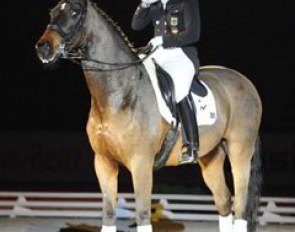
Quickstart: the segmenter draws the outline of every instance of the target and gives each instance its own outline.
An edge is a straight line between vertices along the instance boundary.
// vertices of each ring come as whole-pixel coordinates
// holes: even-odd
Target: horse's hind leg
[[[131,170],[132,177],[135,195],[136,201],[136,212],[137,232],[152,232],[151,219],[151,199],[152,189],[153,167],[153,163],[152,156],[143,154],[144,155],[134,157],[132,161]]]
[[[117,196],[118,168],[118,164],[114,161],[107,157],[96,153],[94,163],[95,161],[95,170],[100,186],[103,198],[103,207],[102,224],[102,228],[101,232],[115,232],[117,231],[115,223],[116,223],[116,218]]]
[[[232,232],[232,224],[231,201],[231,194],[226,184],[224,172],[224,163],[226,154],[221,146],[218,146],[209,154],[201,158],[199,162],[204,180],[208,187],[211,191],[214,197],[215,204],[219,213],[219,228],[220,232]]]
[[[251,167],[251,162],[252,156],[254,152],[255,146],[255,142],[251,142],[246,140],[244,142],[232,140],[227,143],[228,147],[229,155],[234,183],[234,193],[235,191],[234,205],[235,219],[233,232],[247,232],[247,202],[249,183]]]

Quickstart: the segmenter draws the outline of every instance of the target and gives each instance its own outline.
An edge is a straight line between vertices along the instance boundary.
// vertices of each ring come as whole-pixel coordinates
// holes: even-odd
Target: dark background
[[[53,70],[45,69],[36,56],[34,46],[49,21],[49,10],[58,2],[49,0],[31,0],[29,1],[6,1],[1,14],[1,76],[0,101],[1,105],[0,122],[1,139],[0,144],[0,188],[7,190],[50,190],[54,189],[87,191],[97,189],[96,181],[92,167],[92,153],[85,134],[85,129],[90,103],[90,98],[84,78],[79,67],[64,60]],[[295,2],[291,0],[239,0],[218,1],[214,0],[200,0],[200,7],[202,23],[202,35],[198,45],[200,60],[203,65],[212,64],[223,65],[238,70],[251,79],[261,96],[264,110],[261,129],[265,195],[294,195],[295,161],[295,125],[294,121],[295,115],[294,103],[295,95],[294,87],[295,17]],[[155,174],[155,191],[165,191],[164,187],[176,185],[174,191],[195,192],[208,192],[200,177],[198,167],[187,167],[169,168]],[[135,32],[130,29],[131,18],[139,1],[101,0],[97,2],[122,28],[136,47],[146,44],[152,35],[151,27],[142,32]],[[122,169],[120,190],[128,192],[132,186],[127,171]],[[191,177],[197,173],[197,180]],[[72,178],[68,177],[72,173]]]

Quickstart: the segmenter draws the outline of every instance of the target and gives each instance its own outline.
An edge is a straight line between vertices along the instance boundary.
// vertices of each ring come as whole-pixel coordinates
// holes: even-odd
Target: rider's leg
[[[193,100],[191,96],[187,96],[177,104],[179,118],[180,118],[181,123],[183,131],[183,143],[182,156],[179,163],[183,164],[196,162],[198,149],[199,147],[199,137],[197,124],[194,104]]]
[[[177,104],[178,112],[178,116],[181,121],[184,134],[183,139],[183,148],[182,155],[180,159],[180,163],[182,164],[194,162],[196,160],[198,148],[198,130],[196,118],[196,111],[193,100],[188,97],[190,88],[195,74],[196,70],[192,61],[186,55],[181,48],[166,49],[160,48],[153,56],[158,64],[170,75],[173,81],[175,89],[175,97]]]

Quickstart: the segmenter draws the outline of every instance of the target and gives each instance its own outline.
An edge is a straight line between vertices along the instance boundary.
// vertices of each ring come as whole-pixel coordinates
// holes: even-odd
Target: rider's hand
[[[163,37],[161,36],[157,36],[153,38],[152,38],[149,43],[150,44],[151,44],[153,48],[160,46],[163,44]]]
[[[152,4],[160,0],[141,0],[141,3],[142,7],[146,8],[150,6]]]

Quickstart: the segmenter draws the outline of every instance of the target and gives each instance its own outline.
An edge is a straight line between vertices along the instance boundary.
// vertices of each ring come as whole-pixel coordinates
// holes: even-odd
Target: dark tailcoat
[[[132,29],[137,30],[141,30],[145,28],[148,24],[152,23],[154,27],[154,32],[155,36],[163,36],[163,48],[176,47],[181,47],[186,54],[193,62],[197,70],[199,66],[198,52],[197,54],[196,42],[198,42],[200,35],[200,20],[199,5],[198,0],[169,0],[165,9],[164,10],[161,1],[159,1],[146,8],[139,6],[136,11],[133,17],[132,22]]]

